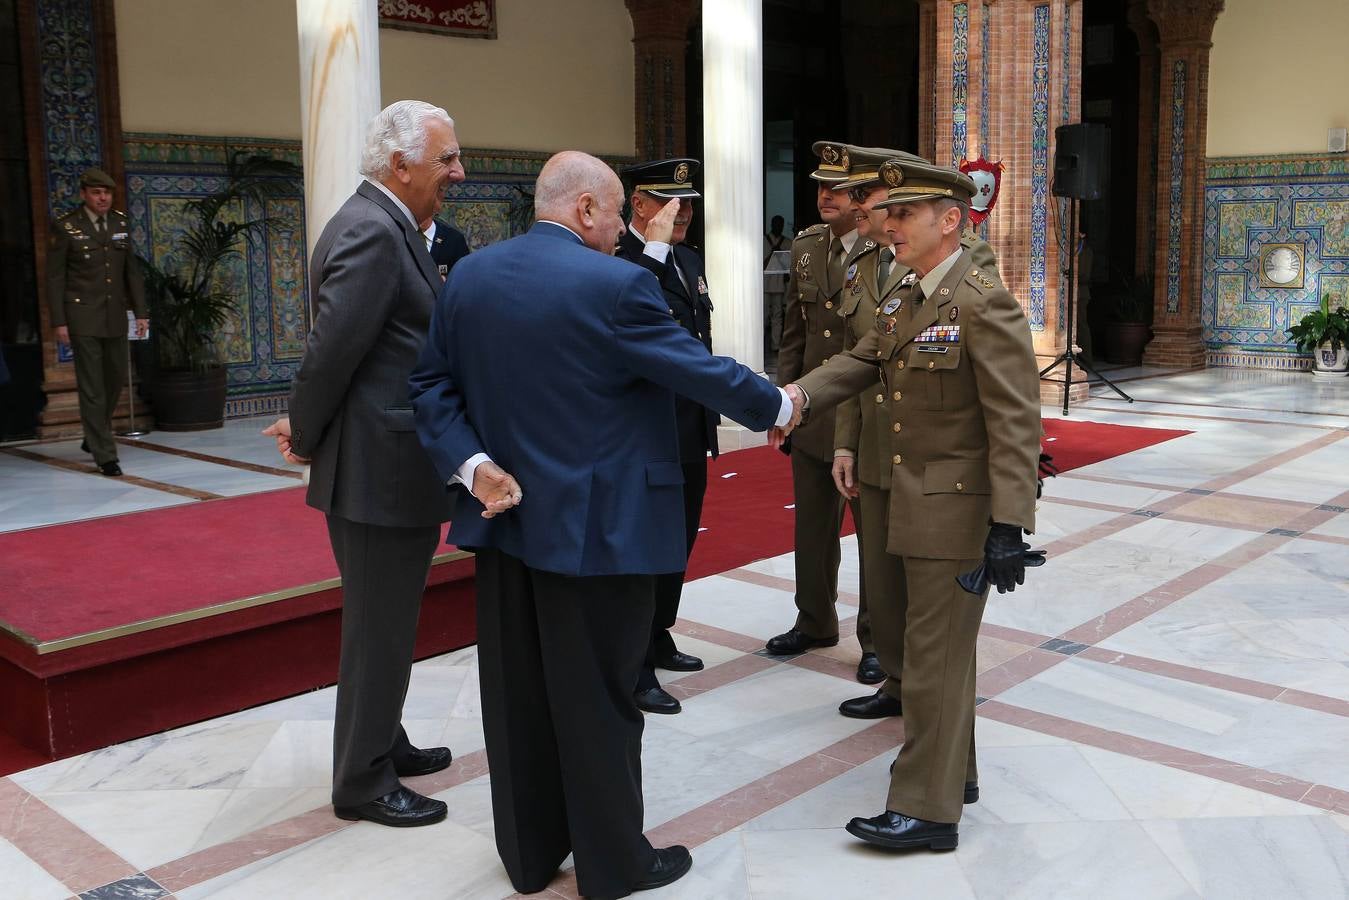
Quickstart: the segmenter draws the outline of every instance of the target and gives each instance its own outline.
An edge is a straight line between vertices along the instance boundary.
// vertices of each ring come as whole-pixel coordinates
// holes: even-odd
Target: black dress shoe
[[[654,849],[655,859],[650,869],[632,887],[633,891],[649,890],[665,886],[679,879],[690,870],[692,862],[691,855],[687,848],[681,845],[676,845],[665,848]]]
[[[102,464],[99,467],[103,475],[111,477],[119,477],[124,474],[117,460],[113,460]]]
[[[368,802],[354,806],[337,806],[333,808],[337,817],[346,820],[364,820],[395,827],[413,827],[433,824],[446,818],[447,806],[444,802],[423,796],[405,787],[401,786],[394,791]]]
[[[663,714],[675,714],[681,712],[681,705],[678,699],[659,687],[636,691],[634,695],[637,706],[644,712]]]
[[[955,823],[937,823],[910,817],[894,812],[886,811],[879,815],[869,818],[853,818],[845,828],[848,832],[868,843],[878,846],[895,849],[926,847],[933,850],[955,850],[958,844],[958,829]]]
[[[774,655],[794,655],[802,653],[813,647],[826,647],[838,645],[838,637],[824,638],[812,638],[795,628],[791,628],[786,632],[770,639],[766,645],[767,653]]]
[[[672,650],[667,653],[661,654],[655,659],[655,667],[671,671],[687,672],[698,671],[704,668],[703,660],[695,656],[683,653],[677,650]]]
[[[445,769],[452,763],[452,754],[448,746],[422,749],[413,748],[400,759],[395,761],[395,771],[399,777],[410,777],[431,774]]]
[[[88,446],[87,441],[82,441],[80,446],[80,450],[85,453],[90,453],[90,450]]]
[[[882,690],[878,690],[874,695],[847,700],[840,704],[839,710],[841,714],[847,717],[862,719],[873,719],[902,715],[902,702],[887,694]]]
[[[864,652],[857,668],[856,676],[858,681],[864,684],[877,684],[885,680],[887,674],[882,667],[876,654],[872,652]]]
[[[964,783],[963,798],[963,803],[967,805],[977,803],[980,795],[978,781],[968,781]],[[888,770],[893,774],[894,762],[892,762]]]

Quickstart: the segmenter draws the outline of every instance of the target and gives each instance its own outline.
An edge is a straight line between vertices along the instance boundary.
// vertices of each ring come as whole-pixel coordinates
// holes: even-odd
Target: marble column
[[[301,88],[301,120],[307,239],[310,252],[326,223],[351,194],[360,181],[359,163],[366,125],[380,109],[379,38],[377,5],[369,0],[296,0]]]
[[[1144,364],[1187,368],[1202,367],[1207,359],[1201,319],[1201,292],[1209,56],[1215,20],[1225,6],[1223,0],[1148,0],[1148,13],[1157,26],[1159,41],[1159,109],[1156,193],[1156,228],[1153,339],[1144,351]]]
[[[762,0],[705,0],[703,8],[704,101],[704,177],[705,255],[709,292],[714,301],[713,342],[715,354],[731,356],[757,371],[763,371],[763,279],[762,275],[763,187]]]

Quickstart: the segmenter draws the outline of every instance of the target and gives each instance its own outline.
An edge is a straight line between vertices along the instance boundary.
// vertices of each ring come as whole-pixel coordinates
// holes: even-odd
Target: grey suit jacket
[[[435,299],[443,282],[421,235],[383,191],[364,181],[325,227],[312,253],[310,279],[314,317],[304,356],[288,400],[294,452],[313,459],[306,502],[327,513],[362,523],[389,526],[423,526],[449,519],[449,495],[417,439],[407,382],[427,335]]]

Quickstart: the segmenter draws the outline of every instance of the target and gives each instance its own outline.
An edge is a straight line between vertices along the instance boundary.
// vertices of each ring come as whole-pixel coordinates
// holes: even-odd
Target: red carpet
[[[0,595],[0,620],[39,642],[48,641],[325,580],[337,576],[322,515],[304,504],[304,488],[294,488],[9,533],[0,534],[0,573],[5,589]]]
[[[1046,435],[1043,445],[1045,450],[1053,456],[1055,465],[1063,472],[1082,467],[1192,433],[1186,430],[1157,429],[1054,418],[1043,419],[1043,427]]]
[[[278,602],[40,655],[32,646],[321,582],[336,576],[322,516],[304,505],[302,488],[288,489],[0,535],[0,622],[28,640],[0,638],[0,728],[62,756],[274,699],[332,681],[336,647],[337,590],[305,594]],[[790,460],[774,449],[762,447],[728,454],[711,463],[702,532],[689,567],[689,578],[699,578],[789,552],[794,541]],[[437,654],[474,640],[471,560],[435,566],[423,611],[417,656]],[[1064,472],[1189,433],[1052,419],[1045,421],[1048,448]],[[42,758],[0,735],[0,774],[33,765]],[[239,678],[241,659],[251,659],[248,678]],[[854,527],[845,515],[845,534]]]
[[[704,508],[701,531],[690,562],[688,577],[694,579],[743,566],[751,562],[789,552],[793,545],[793,501],[790,461],[776,449],[760,447],[724,455],[709,465],[709,486]],[[1145,428],[1045,418],[1046,447],[1062,473],[1184,435],[1190,431]],[[851,534],[854,527],[849,513],[845,513],[843,533]]]

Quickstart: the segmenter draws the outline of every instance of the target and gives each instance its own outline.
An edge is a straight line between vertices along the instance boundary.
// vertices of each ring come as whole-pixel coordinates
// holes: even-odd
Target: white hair
[[[392,158],[395,153],[400,153],[411,162],[421,162],[426,147],[427,137],[426,123],[431,120],[440,120],[453,129],[454,121],[444,109],[423,101],[413,100],[400,100],[390,104],[378,113],[368,125],[360,163],[361,174],[378,181],[387,177],[392,170]]]
[[[601,200],[608,199],[601,196],[606,188],[611,188],[619,182],[611,168],[600,159],[577,151],[562,151],[548,160],[540,172],[535,187],[535,218],[559,219],[565,217],[580,196],[586,192]]]

